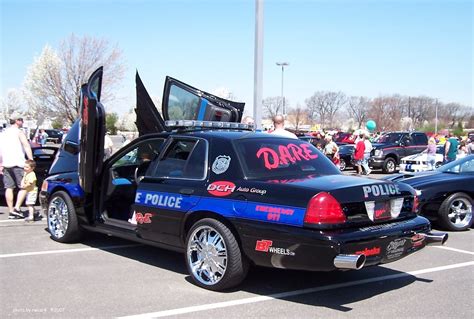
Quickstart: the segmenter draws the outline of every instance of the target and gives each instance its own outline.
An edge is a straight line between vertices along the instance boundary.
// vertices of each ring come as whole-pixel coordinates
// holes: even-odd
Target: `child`
[[[24,170],[25,173],[22,180],[20,185],[21,189],[18,194],[18,197],[15,209],[15,211],[20,211],[20,208],[26,196],[26,204],[28,208],[29,214],[25,221],[41,220],[42,216],[38,213],[37,216],[34,211],[34,206],[36,202],[38,190],[36,184],[37,179],[34,170],[37,164],[32,160],[25,161]]]

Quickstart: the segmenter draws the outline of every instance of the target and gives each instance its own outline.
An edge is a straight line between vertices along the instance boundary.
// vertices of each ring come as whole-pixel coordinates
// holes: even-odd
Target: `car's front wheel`
[[[81,230],[78,222],[74,205],[69,195],[63,191],[60,191],[53,193],[49,201],[47,213],[47,217],[48,229],[53,240],[64,243],[73,242],[79,239],[81,235]]]
[[[226,225],[219,221],[211,218],[206,218],[196,222],[191,228],[186,239],[186,262],[188,270],[193,282],[197,285],[206,289],[218,291],[233,287],[241,283],[247,274],[248,268],[248,263],[242,253],[239,245],[233,233]]]
[[[347,165],[344,159],[340,159],[339,167],[340,171],[344,171],[346,169]]]
[[[438,212],[439,216],[439,220],[442,225],[449,230],[456,231],[466,230],[472,225],[473,221],[473,214],[472,209],[473,203],[471,197],[464,193],[456,193],[449,196],[442,204]]]
[[[396,168],[396,162],[394,158],[390,157],[386,159],[385,160],[383,166],[383,172],[391,174],[395,172]]]

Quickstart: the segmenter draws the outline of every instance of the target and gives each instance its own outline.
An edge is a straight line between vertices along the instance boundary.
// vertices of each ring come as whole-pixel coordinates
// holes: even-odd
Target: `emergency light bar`
[[[191,120],[169,120],[165,122],[166,126],[170,128],[180,129],[181,128],[216,128],[231,129],[250,130],[254,130],[254,124],[249,124],[230,122],[207,121]]]

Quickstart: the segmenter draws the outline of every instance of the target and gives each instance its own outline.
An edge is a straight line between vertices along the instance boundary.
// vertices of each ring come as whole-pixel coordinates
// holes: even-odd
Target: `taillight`
[[[413,201],[412,212],[415,212],[416,213],[418,209],[419,205],[419,197],[416,195],[415,194]]]
[[[45,179],[45,182],[44,180],[41,187],[41,191],[45,191],[46,192],[48,188],[48,183]]]
[[[319,224],[334,224],[346,222],[346,218],[343,212],[342,208],[340,204],[333,196],[326,192],[320,192],[311,198],[308,204],[304,219],[304,223]]]

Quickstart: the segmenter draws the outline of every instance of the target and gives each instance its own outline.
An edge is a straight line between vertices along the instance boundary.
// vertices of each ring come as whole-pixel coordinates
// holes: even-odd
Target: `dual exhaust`
[[[365,264],[366,260],[366,256],[363,254],[338,254],[334,259],[334,266],[339,269],[351,269],[358,270],[362,268]],[[430,233],[426,234],[422,233],[417,234],[423,236],[425,241],[425,245],[429,245],[438,246],[444,245],[448,238],[448,233]]]

